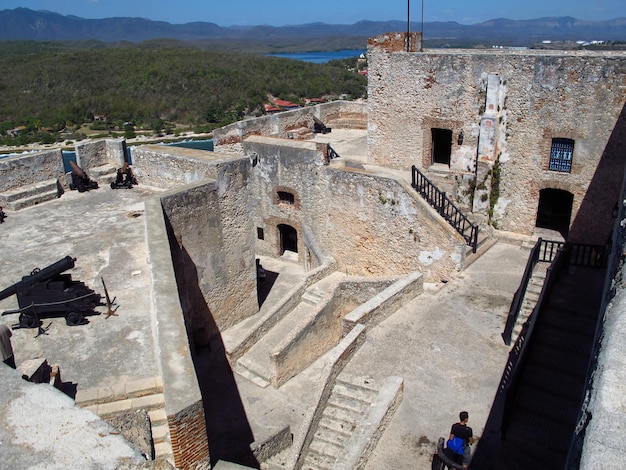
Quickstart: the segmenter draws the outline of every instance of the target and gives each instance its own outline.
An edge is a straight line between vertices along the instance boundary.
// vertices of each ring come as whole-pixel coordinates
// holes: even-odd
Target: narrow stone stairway
[[[569,272],[563,273],[551,292],[548,303],[541,311],[529,342],[526,356],[520,372],[519,380],[505,413],[504,433],[497,459],[497,463],[489,468],[526,469],[563,469],[565,465],[581,407],[585,388],[587,370],[594,345],[595,333],[601,302],[605,270],[592,268],[572,267]]]
[[[299,304],[270,330],[236,362],[235,372],[263,388],[271,384],[277,385],[277,381],[285,380],[284,376],[278,377],[283,371],[278,371],[273,356],[281,352],[277,349],[286,338],[297,336],[298,332],[306,330],[308,326],[316,322],[322,308],[331,301],[334,292],[341,279],[345,278],[344,274],[335,272],[308,288],[304,293]],[[299,366],[302,370],[320,356],[325,353],[325,349],[308,351],[307,358],[301,358]],[[338,332],[340,332],[340,319],[337,318]],[[317,341],[323,345],[325,341]]]
[[[380,399],[380,395],[383,384],[377,384],[369,379],[341,374],[338,378],[324,410],[313,439],[305,453],[302,469],[307,470],[324,470],[331,469],[338,461],[355,450],[345,448],[354,442],[355,434],[366,421],[374,421],[375,429],[370,429],[371,435],[367,435],[366,439],[372,447],[375,443],[380,432],[379,427],[383,426],[382,420],[379,424],[376,418],[370,415],[370,411]],[[399,379],[392,385],[398,388],[387,395],[384,408],[393,408],[398,396],[398,390],[403,386]],[[360,451],[355,445],[357,454]]]

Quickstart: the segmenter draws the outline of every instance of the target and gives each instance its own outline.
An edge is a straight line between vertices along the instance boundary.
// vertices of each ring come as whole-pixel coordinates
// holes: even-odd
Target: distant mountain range
[[[266,41],[299,38],[303,40],[331,37],[372,37],[386,32],[406,30],[406,21],[361,21],[351,25],[343,25],[319,23],[277,27],[268,25],[223,27],[210,22],[195,22],[184,24],[176,24],[139,18],[122,17],[101,19],[85,19],[74,16],[65,16],[49,11],[35,11],[25,8],[0,11],[0,40],[32,40],[45,41],[94,40],[106,42],[128,41],[133,42],[164,38],[188,41],[213,40]],[[481,42],[523,45],[543,40],[586,40],[626,41],[626,17],[603,21],[588,21],[567,17],[526,20],[495,19],[473,25],[465,25],[454,22],[426,22],[423,29],[425,41],[466,41],[476,43]],[[421,23],[411,23],[411,31],[421,31]]]

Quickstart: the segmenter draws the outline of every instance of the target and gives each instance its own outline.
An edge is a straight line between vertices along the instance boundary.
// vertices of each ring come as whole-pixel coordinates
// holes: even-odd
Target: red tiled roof
[[[273,104],[277,106],[284,107],[299,107],[299,105],[295,103],[293,103],[289,101],[277,99],[275,99],[274,101],[273,99]]]

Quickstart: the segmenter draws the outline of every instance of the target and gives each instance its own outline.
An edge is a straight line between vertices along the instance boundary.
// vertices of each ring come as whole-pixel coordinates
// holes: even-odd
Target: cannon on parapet
[[[17,295],[19,309],[4,311],[1,315],[20,313],[18,328],[33,328],[40,327],[40,318],[64,316],[68,325],[73,326],[88,323],[84,316],[97,314],[95,307],[101,305],[101,296],[79,281],[73,281],[70,274],[61,274],[67,270],[73,268],[75,264],[76,259],[68,256],[42,269],[34,269],[29,276],[24,276],[22,280],[8,287],[0,292],[0,301],[13,295]]]
[[[72,181],[70,184],[70,190],[78,190],[79,192],[83,192],[88,191],[92,189],[98,189],[98,183],[90,179],[86,172],[71,160],[70,159],[69,163],[71,170],[71,175]]]
[[[313,117],[314,123],[313,132],[316,133],[320,133],[325,134],[330,133],[332,129],[326,126],[321,120],[314,116]]]

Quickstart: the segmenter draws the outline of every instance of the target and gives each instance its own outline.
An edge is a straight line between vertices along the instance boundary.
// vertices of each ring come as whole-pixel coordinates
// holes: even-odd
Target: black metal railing
[[[514,296],[507,318],[505,328],[502,334],[503,339],[506,345],[510,345],[512,333],[514,327],[517,321],[528,285],[532,276],[534,268],[538,262],[543,262],[552,263],[561,249],[563,249],[563,260],[564,266],[576,266],[605,268],[610,250],[610,246],[568,243],[560,241],[546,240],[539,238],[530,253],[524,273],[519,286]]]
[[[514,296],[507,318],[505,328],[502,334],[503,339],[506,345],[510,345],[512,333],[521,309],[524,296],[533,273],[534,268],[539,261],[547,261],[543,258],[548,250],[545,249],[546,245],[540,237],[530,252],[530,253],[524,273],[519,286]]]
[[[517,381],[519,377],[520,366],[523,362],[527,347],[539,314],[543,307],[544,302],[546,302],[554,285],[558,279],[561,272],[567,268],[567,262],[565,250],[558,250],[553,261],[548,269],[540,295],[536,305],[528,319],[509,354],[509,357],[502,376],[497,392],[503,401],[503,413],[501,425],[502,438],[504,438],[509,425],[510,412],[512,408],[510,405],[510,401],[515,390]]]
[[[433,183],[414,166],[412,166],[412,187],[417,190],[422,197],[460,234],[475,253],[477,249],[478,239],[478,226],[472,223],[448,197],[445,192],[440,191]]]

